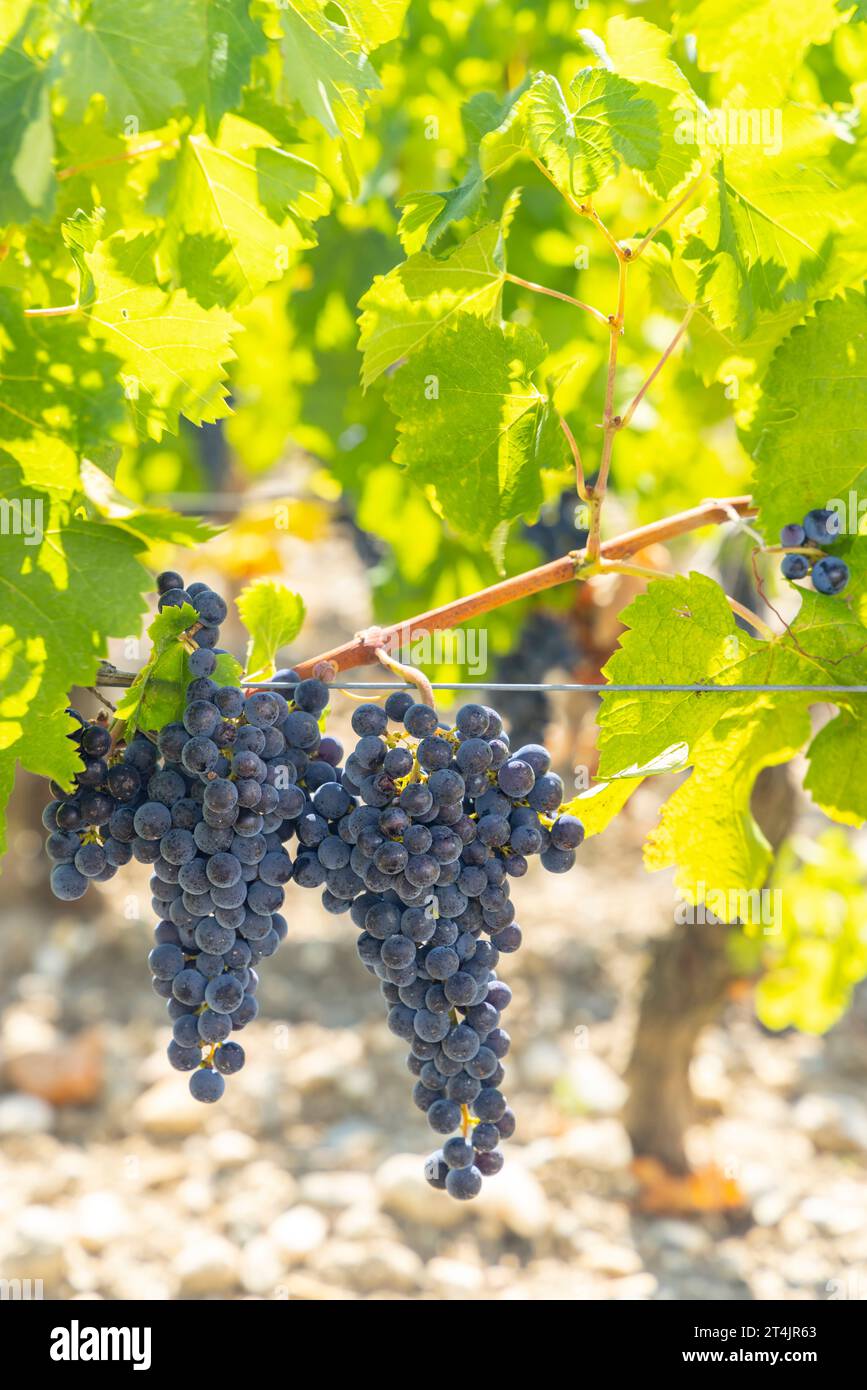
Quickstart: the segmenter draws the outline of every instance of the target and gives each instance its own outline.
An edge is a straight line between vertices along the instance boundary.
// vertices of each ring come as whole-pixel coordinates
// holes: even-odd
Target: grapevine
[[[684,899],[762,890],[774,872],[774,853],[751,812],[759,772],[791,763],[818,812],[848,829],[866,823],[867,546],[863,516],[867,360],[859,5],[787,14],[782,62],[772,32],[722,33],[713,5],[688,6],[665,27],[600,8],[595,33],[528,10],[524,29],[475,0],[450,19],[414,3],[217,0],[210,4],[21,1],[0,24],[0,208],[0,589],[0,800],[5,807],[19,768],[48,782],[46,853],[56,899],[73,904],[136,861],[153,867],[153,986],[174,1024],[168,1060],[208,1104],[245,1060],[233,1034],[256,1016],[257,968],[287,937],[286,894],[319,889],[324,910],[355,925],[361,962],[380,982],[391,1031],[408,1044],[415,1103],[444,1142],[427,1163],[427,1180],[463,1200],[497,1172],[515,1119],[502,1091],[509,989],[497,967],[522,941],[509,888],[535,858],[550,872],[567,872],[583,838],[601,834],[643,783],[678,773],[644,845],[648,869],[672,869]],[[400,648],[486,619],[492,669],[521,685],[533,662],[572,661],[553,608],[574,598],[596,613],[627,579],[636,590],[594,653],[605,682],[587,785],[566,788],[544,746],[545,701],[435,708],[438,658],[409,664]],[[308,641],[303,597],[282,585],[292,559],[278,531],[306,544],[339,515],[352,516],[374,603],[369,627]],[[221,535],[203,498],[221,489],[200,448],[202,426],[218,433],[243,498],[247,473],[299,488]],[[416,688],[355,709],[351,750],[324,730],[343,673],[377,663]],[[243,664],[219,645],[229,603],[204,582],[185,584],[180,551],[208,548],[243,586],[237,609],[251,639]],[[713,113],[749,118],[770,105],[781,121],[776,146],[717,136]],[[111,642],[138,642],[156,572],[158,596],[147,661],[119,658]],[[568,520],[555,546],[543,525],[553,503]],[[473,90],[478,72],[510,75],[496,93]],[[843,1009],[853,982],[841,964],[833,998]],[[86,719],[80,689],[97,693],[105,712]],[[793,987],[788,1013],[799,1022],[805,1006]]]

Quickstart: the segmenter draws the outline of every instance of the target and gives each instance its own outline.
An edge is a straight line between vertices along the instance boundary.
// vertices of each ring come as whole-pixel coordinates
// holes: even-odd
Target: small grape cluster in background
[[[53,781],[49,786],[54,798],[44,809],[41,821],[49,833],[44,848],[53,865],[49,881],[54,895],[65,902],[82,898],[91,880],[108,881],[133,855],[128,844],[113,834],[113,827],[131,825],[134,812],[145,796],[147,775],[153,765],[150,745],[146,739],[137,737],[114,760],[111,756],[112,740],[105,715],[89,723],[73,708],[69,712],[81,726],[69,736],[78,748],[84,767],[74,778],[75,790],[70,794]]]
[[[786,554],[782,560],[781,571],[783,577],[791,581],[801,580],[809,575],[817,592],[827,595],[840,594],[849,580],[849,568],[839,556],[824,554],[818,557],[797,552],[802,548],[825,550],[840,538],[840,518],[833,510],[815,509],[808,512],[801,523],[794,523],[784,526],[780,534],[780,543],[786,549],[792,549],[793,553]]]

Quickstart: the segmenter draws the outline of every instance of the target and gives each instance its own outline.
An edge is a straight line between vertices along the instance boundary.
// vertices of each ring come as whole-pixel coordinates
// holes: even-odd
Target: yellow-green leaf
[[[237,599],[237,608],[249,635],[246,662],[247,675],[265,678],[273,674],[277,654],[281,648],[293,641],[301,630],[306,612],[302,597],[285,586],[274,581],[263,579],[255,581],[244,589]]]

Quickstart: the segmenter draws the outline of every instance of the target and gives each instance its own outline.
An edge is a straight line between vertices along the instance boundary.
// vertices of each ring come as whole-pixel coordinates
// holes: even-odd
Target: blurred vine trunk
[[[655,1158],[674,1174],[686,1175],[690,1170],[685,1148],[685,1132],[695,1117],[696,1109],[688,1072],[701,1030],[719,1016],[736,976],[729,959],[729,937],[739,927],[723,923],[715,925],[677,925],[670,935],[653,944],[627,1076],[629,1092],[624,1118],[635,1156]],[[752,799],[753,812],[775,853],[791,830],[795,815],[795,796],[785,765],[763,770],[757,780]]]

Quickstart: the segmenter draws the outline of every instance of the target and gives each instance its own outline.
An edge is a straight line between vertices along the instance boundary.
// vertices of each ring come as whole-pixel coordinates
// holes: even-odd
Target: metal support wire
[[[712,684],[571,683],[567,682],[530,683],[489,682],[483,681],[431,683],[434,690],[461,691],[577,692],[603,694],[610,692],[653,693],[673,692],[702,694],[709,693],[768,693],[867,694],[867,685],[751,684],[716,685]],[[326,683],[332,690],[367,691],[415,690],[414,686],[400,680],[359,682],[335,680]],[[109,665],[104,665],[98,674],[96,684],[108,688],[130,686],[139,673],[119,671]],[[239,684],[248,689],[293,690],[297,682],[246,681],[242,676]]]
[[[807,693],[867,693],[867,685],[855,686],[831,685],[827,686],[774,684],[756,685],[662,684],[572,683],[489,683],[481,681],[466,683],[432,683],[433,690],[479,690],[491,692],[511,691],[528,692],[587,692],[591,693],[624,692],[662,693],[666,692],[705,693],[784,692]],[[413,692],[415,687],[403,682],[342,682],[336,680],[327,683],[330,689],[357,691],[406,690]],[[240,684],[250,689],[292,690],[296,687],[290,683],[248,682],[241,679]]]

